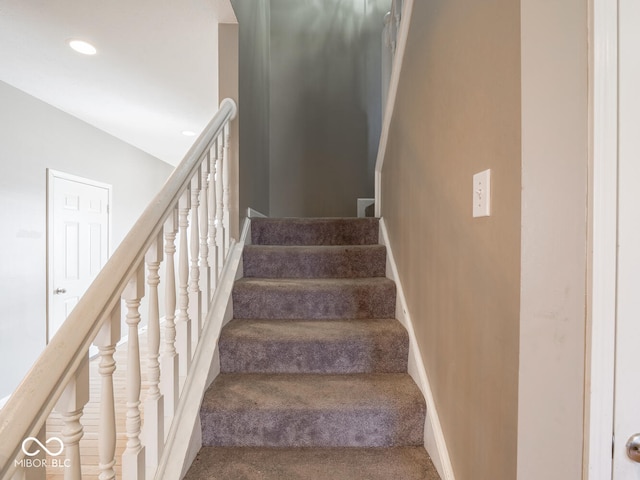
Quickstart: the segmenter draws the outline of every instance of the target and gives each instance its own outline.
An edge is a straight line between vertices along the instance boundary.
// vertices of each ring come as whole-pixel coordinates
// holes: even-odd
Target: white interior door
[[[613,470],[613,480],[640,480],[640,463],[630,459],[627,453],[626,443],[632,435],[640,433],[640,194],[640,28],[640,3],[636,0],[619,0],[619,164],[618,267],[615,388],[614,429],[615,436]]]
[[[47,333],[47,342],[51,339],[107,260],[109,252],[109,212],[110,186],[78,177],[49,170],[49,259],[49,309]]]

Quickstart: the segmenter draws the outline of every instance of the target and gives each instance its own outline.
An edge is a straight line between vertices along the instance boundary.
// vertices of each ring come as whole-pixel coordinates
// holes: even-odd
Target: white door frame
[[[47,270],[46,275],[46,343],[50,340],[49,336],[50,314],[52,307],[53,296],[52,292],[53,284],[53,203],[54,198],[53,187],[53,180],[56,178],[83,183],[88,185],[106,189],[108,192],[108,205],[107,248],[108,256],[111,256],[112,234],[112,215],[111,211],[112,199],[112,187],[111,185],[83,177],[47,168],[47,179],[46,183],[47,199],[46,212],[47,218],[47,226],[46,233],[47,237],[46,266]]]
[[[590,0],[589,76],[590,150],[590,197],[589,202],[590,240],[589,277],[591,294],[588,304],[588,324],[585,395],[585,441],[583,478],[590,480],[601,480],[612,479],[612,439],[614,422],[614,401],[617,265],[618,127],[618,0]]]

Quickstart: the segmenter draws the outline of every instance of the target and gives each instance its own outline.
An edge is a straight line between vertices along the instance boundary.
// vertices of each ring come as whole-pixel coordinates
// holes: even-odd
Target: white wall
[[[45,345],[46,307],[46,169],[50,168],[110,184],[113,188],[112,219],[112,250],[116,247],[148,202],[161,186],[172,170],[171,166],[87,124],[0,81],[0,222],[2,226],[2,247],[0,251],[0,313],[0,398],[10,394]]]

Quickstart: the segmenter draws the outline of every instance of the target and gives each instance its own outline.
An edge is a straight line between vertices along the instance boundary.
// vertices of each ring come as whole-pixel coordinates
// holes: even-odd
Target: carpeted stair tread
[[[407,372],[408,336],[403,326],[395,319],[331,320],[286,320],[268,319],[242,320],[234,319],[223,329],[219,342],[221,372],[274,373],[368,373]]]
[[[303,318],[318,319],[361,318],[389,318],[395,316],[395,282],[383,277],[371,277],[373,278],[323,279],[280,279],[242,278],[236,281],[233,291],[234,318],[247,319],[270,318],[277,319],[299,319]]]
[[[184,480],[363,480],[388,480],[392,479],[411,480],[439,480],[439,476],[424,447],[370,448],[260,448],[206,447],[201,449]]]
[[[386,248],[382,245],[294,246],[268,245],[248,245],[244,248],[243,258],[244,277],[285,278],[322,278],[333,277],[340,278],[381,277],[385,275],[386,261]]]
[[[425,401],[409,374],[379,374],[324,375],[320,374],[220,374],[205,394],[201,410],[203,446],[317,447],[381,447],[422,445],[425,416]]]
[[[253,218],[251,224],[251,234],[252,244],[270,245],[355,245],[378,244],[379,218]]]

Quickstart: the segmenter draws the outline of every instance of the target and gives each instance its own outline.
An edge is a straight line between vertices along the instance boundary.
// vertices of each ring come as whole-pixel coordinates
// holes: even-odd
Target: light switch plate
[[[477,173],[473,176],[473,217],[481,217],[490,216],[491,212],[491,196],[490,192],[491,186],[490,176],[491,171],[488,168],[487,170]]]

